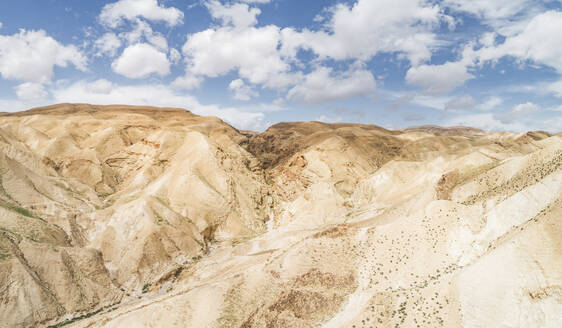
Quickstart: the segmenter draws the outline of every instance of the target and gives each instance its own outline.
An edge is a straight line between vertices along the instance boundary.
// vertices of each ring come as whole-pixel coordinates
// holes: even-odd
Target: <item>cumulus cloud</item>
[[[97,50],[96,56],[101,57],[99,56],[107,55],[113,58],[117,54],[117,50],[121,47],[122,43],[121,41],[115,33],[106,33],[94,42],[94,46]]]
[[[495,114],[491,112],[485,113],[478,113],[463,115],[452,117],[445,121],[444,125],[448,126],[461,125],[474,127],[489,131],[498,131],[521,132],[536,130],[542,130],[554,133],[559,133],[562,129],[562,116],[554,116],[547,120],[534,114],[538,114],[541,110],[538,105],[529,102],[514,106],[509,112],[501,114]]]
[[[477,49],[473,43],[467,44],[463,50],[461,60],[456,62],[448,62],[443,65],[439,65],[414,67],[409,70],[406,79],[408,83],[427,87],[429,92],[434,91],[434,93],[447,92],[463,84],[467,80],[475,77],[466,71],[470,67],[479,67],[489,62],[495,62],[505,57],[513,57],[522,64],[529,62],[553,68],[562,75],[562,38],[558,37],[562,29],[562,11],[548,11],[539,14],[520,24],[521,27],[518,32],[508,36],[502,43],[496,44],[495,35],[485,35],[489,40],[480,44],[484,46]],[[554,83],[546,88],[557,95],[558,85]],[[433,72],[440,75],[432,82],[430,76]],[[446,70],[452,73],[448,81]],[[447,87],[449,80],[451,84]]]
[[[49,83],[53,75],[54,66],[65,67],[72,65],[82,71],[86,70],[87,60],[84,54],[72,45],[65,46],[46,34],[44,30],[32,31],[34,30],[27,31],[22,29],[18,33],[11,35],[0,35],[0,75],[5,79],[9,79],[37,83]]]
[[[443,95],[436,95],[421,94],[419,95],[414,95],[410,100],[411,103],[415,105],[439,110],[455,112],[461,112],[475,108],[481,110],[489,110],[503,103],[503,99],[496,97],[488,97],[484,103],[480,104],[470,95],[465,95],[454,97]]]
[[[326,11],[329,15],[323,28],[319,30],[280,28],[273,25],[256,28],[257,18],[262,11],[239,2],[225,4],[214,0],[205,3],[213,19],[220,22],[221,26],[190,35],[182,49],[186,63],[186,75],[174,80],[174,86],[188,89],[199,87],[205,77],[216,77],[235,71],[241,79],[266,88],[281,90],[290,89],[286,97],[293,101],[303,103],[319,103],[368,94],[375,89],[375,81],[371,73],[366,70],[355,70],[351,76],[349,72],[327,72],[323,67],[307,75],[292,69],[306,67],[297,58],[298,52],[311,50],[320,60],[326,59],[367,61],[380,52],[395,53],[417,65],[431,58],[432,49],[441,45],[433,31],[447,18],[436,4],[421,0],[399,0],[394,3],[359,0],[352,5],[339,4]],[[473,76],[461,65],[445,65],[443,74],[453,75],[453,85],[459,85]],[[424,67],[420,67],[419,72],[410,72],[411,83],[425,85],[431,82],[423,82]],[[428,88],[430,92],[444,92],[451,86],[450,81],[443,81],[441,85]],[[317,79],[327,77],[328,88],[315,85]],[[235,93],[235,97],[247,99],[249,94]],[[250,4],[255,1],[242,1]]]
[[[105,79],[101,79],[94,81],[95,82],[85,84],[85,90],[91,93],[96,94],[109,94],[113,88],[113,83]]]
[[[26,82],[15,87],[16,94],[19,99],[25,101],[29,101],[40,100],[46,98],[48,94],[45,90],[43,84],[38,83]]]
[[[485,20],[508,19],[519,13],[528,7],[531,2],[530,0],[494,0],[496,1],[478,0],[467,1],[459,0],[444,0],[443,4],[455,10],[467,12]]]
[[[56,88],[52,91],[54,101],[59,103],[66,102],[74,102],[98,104],[122,104],[155,106],[174,107],[185,108],[199,115],[206,115],[217,116],[225,120],[238,128],[260,130],[264,128],[263,123],[263,113],[255,112],[248,112],[232,107],[223,107],[216,105],[203,105],[194,97],[176,92],[164,85],[160,84],[136,85],[116,85],[104,80],[99,80],[91,83],[84,81],[80,81],[70,85]]]
[[[462,62],[448,62],[441,65],[423,65],[416,67],[411,67],[406,74],[406,82],[410,84],[425,88],[427,93],[434,94],[447,93],[464,84],[468,80],[475,77],[467,71],[467,67]]]
[[[169,50],[169,58],[171,63],[176,64],[180,62],[181,58],[181,54],[177,49],[173,48]]]
[[[373,95],[377,85],[374,77],[365,64],[381,53],[393,55],[392,59],[406,60],[410,63],[404,78],[406,84],[423,88],[424,94],[406,94],[387,107],[397,109],[406,103],[443,110],[462,110],[472,108],[496,113],[479,112],[464,116],[468,122],[480,117],[489,127],[506,130],[515,130],[529,125],[520,121],[528,120],[542,109],[530,102],[500,112],[504,100],[497,96],[484,99],[478,104],[471,96],[454,97],[445,95],[473,79],[485,64],[494,63],[505,57],[512,57],[521,65],[547,66],[562,76],[562,41],[557,37],[562,28],[562,13],[558,10],[546,11],[546,5],[529,0],[468,1],[454,0],[408,0],[382,1],[363,0],[343,1],[320,12],[321,20],[315,20],[314,27],[302,28],[257,24],[262,10],[256,7],[271,0],[205,0],[201,2],[215,21],[204,30],[187,35],[181,53],[169,45],[167,39],[153,23],[162,23],[172,27],[182,24],[184,16],[180,10],[157,0],[114,0],[102,8],[99,19],[108,32],[93,42],[93,55],[113,57],[112,71],[130,78],[145,78],[152,75],[168,76],[172,64],[185,64],[185,74],[175,79],[171,86],[153,85],[138,87],[120,86],[103,79],[91,83],[81,82],[67,88],[55,87],[57,94],[68,96],[71,88],[97,103],[93,95],[122,103],[131,100],[141,102],[131,94],[146,91],[151,96],[170,96],[178,101],[188,101],[179,89],[199,88],[207,78],[226,76],[232,79],[228,87],[234,99],[247,101],[259,97],[258,89],[275,89],[279,101],[307,104],[319,104],[348,98]],[[77,47],[62,45],[42,31],[22,31],[10,36],[0,35],[0,73],[3,78],[20,81],[14,91],[21,101],[35,101],[49,97],[54,92],[50,86],[55,66],[86,69],[87,59]],[[443,27],[455,28],[467,14],[487,27],[485,32],[476,40],[461,44],[456,40],[444,40]],[[534,91],[544,96],[562,97],[562,81],[536,83]],[[453,49],[461,51],[443,64],[431,64],[432,53],[437,49]],[[326,121],[349,117],[343,114],[326,113],[318,119]],[[424,116],[413,112],[401,117],[406,120],[420,119]],[[557,107],[543,107],[545,115],[554,115]],[[246,112],[230,108],[231,112],[244,116]],[[195,107],[206,108],[191,98]],[[450,13],[463,15],[452,18]],[[341,69],[354,62],[349,69]]]
[[[240,3],[226,4],[222,5],[219,1],[213,0],[206,3],[206,5],[212,17],[221,21],[223,25],[231,25],[238,28],[253,26],[257,23],[257,17],[261,12],[261,10],[257,8],[251,8],[246,4]]]
[[[119,1],[105,5],[100,13],[99,18],[100,22],[104,25],[111,28],[115,28],[122,24],[126,20],[135,20],[138,16],[150,21],[159,21],[167,23],[170,26],[175,26],[183,23],[184,13],[178,9],[173,7],[166,7],[159,5],[157,0],[119,0]]]
[[[401,53],[415,65],[431,58],[431,50],[440,44],[432,30],[438,26],[443,17],[438,6],[428,1],[415,0],[378,1],[360,0],[350,6],[343,4],[339,4],[329,10],[333,14],[322,31],[314,31],[306,29],[298,31],[287,28],[285,32],[287,43],[284,47],[288,50],[298,48],[311,50],[321,58],[330,58],[338,60],[352,59],[369,60],[379,52],[396,53]]]
[[[259,28],[253,27],[237,30],[231,27],[220,27],[216,29],[210,29],[190,35],[181,50],[187,59],[186,77],[181,78],[174,84],[178,86],[186,85],[191,86],[197,83],[191,83],[203,76],[210,77],[215,77],[223,75],[235,70],[241,78],[245,79],[254,84],[261,84],[269,88],[282,88],[292,84],[293,79],[289,73],[291,67],[281,56],[278,50],[280,35],[280,31],[278,27],[272,25]]]
[[[118,35],[126,41],[128,45],[139,43],[145,40],[152,45],[162,51],[167,51],[168,47],[168,43],[166,38],[162,34],[158,32],[154,32],[148,23],[140,19],[136,19],[134,22],[134,27],[131,31],[127,32],[123,32]]]
[[[494,114],[494,118],[498,120],[504,124],[512,124],[516,120],[524,116],[529,114],[538,113],[540,110],[539,106],[530,102],[526,102],[528,103],[519,104],[513,107],[510,112],[504,113]]]
[[[248,3],[252,3],[263,4],[271,2],[271,0],[239,0],[242,2]]]
[[[452,100],[452,98],[447,96],[436,96],[424,94],[416,95],[409,101],[413,104],[424,107],[440,110],[446,110],[446,104]]]
[[[545,65],[556,69],[558,73],[562,74],[562,38],[559,37],[562,30],[562,12],[558,11],[549,11],[534,17],[525,27],[522,32],[509,37],[501,44],[491,47],[486,47],[477,51],[475,54],[479,62],[494,61],[506,56],[510,56],[523,61],[531,61],[535,63]]]
[[[487,98],[484,102],[477,107],[480,108],[478,109],[487,111],[495,108],[503,103],[503,99],[499,97],[495,96],[493,96],[488,98]]]
[[[293,86],[303,78],[301,73],[291,68],[303,68],[307,63],[301,63],[297,55],[302,51],[311,51],[319,59],[351,60],[368,61],[380,52],[397,53],[416,65],[431,58],[431,50],[441,44],[433,30],[443,22],[445,17],[438,6],[424,0],[398,0],[394,2],[359,0],[352,5],[339,4],[327,10],[329,17],[322,30],[317,30],[286,28],[282,29],[274,25],[256,27],[257,18],[261,12],[258,8],[254,8],[245,3],[237,2],[225,4],[215,0],[210,0],[206,5],[212,17],[219,22],[220,26],[189,35],[187,41],[182,49],[187,64],[185,77],[179,78],[173,85],[190,88],[199,85],[204,77],[217,77],[236,70],[240,78],[269,89],[284,89]],[[256,1],[243,1],[251,4]]]
[[[292,88],[287,95],[288,99],[298,103],[311,104],[319,104],[341,99],[344,99],[357,96],[367,96],[372,94],[376,88],[376,82],[371,72],[360,68],[353,68],[344,72],[334,72],[332,68],[326,67],[319,67],[312,72],[306,75],[301,83]]]
[[[505,57],[515,58],[521,64],[530,63],[551,67],[562,75],[562,39],[558,37],[562,28],[562,11],[549,11],[537,14],[522,21],[517,21],[518,28],[511,31],[501,43],[497,42],[498,38],[495,32],[487,32],[482,35],[479,42],[470,42],[464,45],[461,59],[455,62],[451,61],[441,65],[424,65],[411,67],[407,73],[406,78],[407,83],[423,87],[430,93],[447,93],[462,85],[468,80],[475,77],[468,72],[469,68],[478,68],[489,62],[494,63]],[[476,14],[482,9],[481,15],[493,15],[482,8],[495,7],[497,3],[477,1],[473,2],[465,2],[450,0],[449,5],[454,4],[459,8],[463,8]],[[518,12],[516,8],[525,7],[528,3],[521,1],[515,1],[513,8],[506,7],[496,13],[502,17],[511,17],[513,12]],[[545,89],[557,95],[562,94],[562,87],[553,82]]]
[[[529,102],[526,103],[517,105],[512,109],[512,113],[521,115],[533,113],[540,111],[539,107],[536,104]]]
[[[482,129],[488,131],[502,131],[517,132],[528,131],[532,129],[532,127],[526,123],[513,121],[509,122],[506,122],[499,119],[492,113],[480,113],[476,114],[460,115],[443,122],[445,126],[468,126]]]
[[[486,0],[473,0],[469,1],[461,0],[444,0],[442,4],[447,7],[453,10],[470,14],[478,18],[485,24],[491,26],[495,29],[503,33],[508,33],[514,29],[516,29],[519,22],[517,18],[521,19],[521,14],[533,13],[533,10],[542,5],[532,0],[496,0],[492,1]]]
[[[199,88],[203,82],[203,79],[199,76],[194,75],[189,73],[185,75],[177,78],[173,81],[172,85],[177,88],[179,89],[183,89],[188,90]]]
[[[234,99],[245,101],[249,100],[254,97],[257,97],[259,94],[250,86],[246,85],[242,79],[237,79],[232,81],[229,85],[229,89],[234,92]]]
[[[159,51],[149,44],[140,43],[128,47],[124,50],[121,56],[112,63],[112,70],[117,73],[130,78],[143,78],[153,74],[164,76],[170,74],[170,63],[167,58],[166,54]]]

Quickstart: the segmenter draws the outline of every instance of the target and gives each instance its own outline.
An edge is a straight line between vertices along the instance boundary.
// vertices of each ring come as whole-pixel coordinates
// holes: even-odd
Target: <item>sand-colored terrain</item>
[[[428,126],[392,131],[368,124],[280,123],[261,133],[239,131],[215,117],[200,117],[182,109],[63,104],[12,114],[0,114],[0,327],[479,327],[562,327],[562,134],[552,135],[541,131],[517,134],[491,133],[465,127],[447,128]]]

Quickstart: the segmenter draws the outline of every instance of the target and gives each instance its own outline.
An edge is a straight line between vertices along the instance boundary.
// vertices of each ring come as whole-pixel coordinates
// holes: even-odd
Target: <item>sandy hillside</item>
[[[492,133],[465,127],[448,128],[425,126],[392,131],[369,124],[280,123],[261,133],[239,131],[216,118],[197,116],[183,109],[63,104],[12,114],[0,114],[0,327],[451,327],[562,327],[562,134],[554,135],[539,131],[522,134]]]

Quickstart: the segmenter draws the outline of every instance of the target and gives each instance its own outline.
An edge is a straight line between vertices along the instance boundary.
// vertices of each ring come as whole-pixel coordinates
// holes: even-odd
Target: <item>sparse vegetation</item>
[[[147,283],[143,285],[142,289],[142,293],[147,293],[152,285],[151,283]]]
[[[17,144],[8,133],[0,140],[7,144],[0,156],[0,211],[11,211],[0,219],[0,269],[25,296],[36,297],[37,302],[15,295],[8,305],[21,304],[22,311],[10,313],[9,326],[40,324],[31,320],[39,312],[46,323],[55,318],[69,318],[50,327],[62,327],[93,316],[92,322],[112,325],[116,316],[125,327],[140,316],[149,325],[166,325],[168,319],[179,325],[190,325],[198,314],[219,327],[314,327],[334,321],[348,327],[454,327],[460,313],[457,288],[463,287],[472,308],[486,314],[478,304],[481,294],[468,293],[480,277],[470,280],[470,269],[491,259],[501,263],[500,251],[509,242],[532,245],[539,249],[559,236],[559,195],[549,195],[542,180],[560,170],[561,147],[545,133],[524,141],[507,134],[498,136],[468,129],[419,128],[408,131],[391,131],[365,124],[281,123],[262,133],[242,133],[214,118],[204,118],[173,109],[165,115],[156,109],[116,107],[103,111],[91,106],[66,104],[56,116],[42,112],[41,121],[12,115],[1,118],[19,128],[7,129],[17,136]],[[505,198],[530,186],[539,190],[532,195],[522,193],[521,202],[510,207],[534,206],[533,211],[517,213],[488,226],[495,219],[489,212],[502,207]],[[550,289],[525,291],[521,295],[539,303],[548,296]],[[512,266],[519,278],[529,274],[544,274],[533,266]],[[123,296],[126,304],[97,308]],[[540,261],[553,261],[555,252],[541,253]],[[482,278],[495,279],[495,275],[478,266]],[[34,132],[33,143],[17,133]],[[550,274],[551,266],[540,263],[544,271]],[[264,222],[275,222],[266,231]],[[151,311],[163,311],[157,315],[145,315]],[[53,162],[43,160],[46,152]],[[143,279],[138,286],[130,282]]]
[[[0,199],[0,207],[2,207],[19,214],[30,218],[37,218],[32,212],[26,209],[19,206],[8,203]]]

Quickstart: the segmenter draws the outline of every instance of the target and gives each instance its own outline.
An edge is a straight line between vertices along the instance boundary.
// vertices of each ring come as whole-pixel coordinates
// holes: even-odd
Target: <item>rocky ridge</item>
[[[465,127],[445,128],[428,126],[392,131],[368,124],[278,123],[262,133],[239,131],[214,117],[201,117],[181,109],[63,104],[0,116],[0,327],[122,327],[126,326],[195,327],[436,327],[525,326],[558,327],[562,325],[562,150],[562,136],[539,131],[519,134],[491,133]]]

